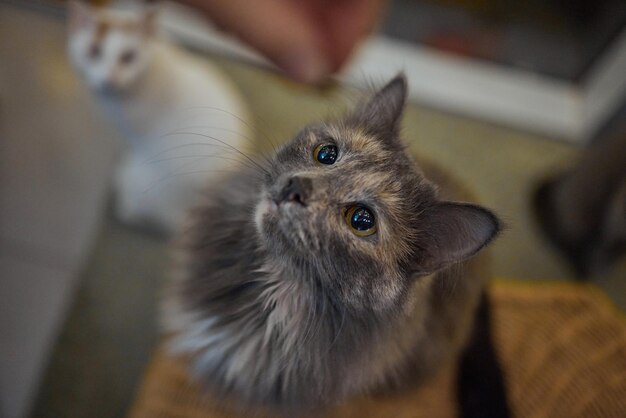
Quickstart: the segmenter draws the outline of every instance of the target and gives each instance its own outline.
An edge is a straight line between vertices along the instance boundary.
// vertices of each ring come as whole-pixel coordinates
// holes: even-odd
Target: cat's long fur
[[[176,352],[191,355],[191,371],[213,391],[253,405],[306,408],[326,406],[353,396],[420,382],[457,357],[467,341],[486,280],[478,274],[478,258],[471,258],[497,234],[500,223],[490,211],[475,205],[445,201],[409,155],[399,137],[399,124],[406,93],[406,80],[400,75],[348,117],[335,123],[310,125],[277,152],[261,181],[246,171],[227,178],[211,190],[206,204],[193,212],[181,244],[180,275],[167,300],[166,318],[169,330],[177,333],[172,346]],[[342,208],[356,202],[366,204],[376,212],[378,232],[366,238],[354,235],[344,221]],[[296,177],[306,179],[306,204],[275,202],[287,182]],[[333,166],[318,165],[312,157],[316,145],[329,141],[336,143],[341,155]]]

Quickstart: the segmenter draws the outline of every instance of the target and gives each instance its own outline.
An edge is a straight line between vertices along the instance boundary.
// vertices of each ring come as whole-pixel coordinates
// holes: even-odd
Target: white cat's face
[[[155,24],[153,11],[148,11],[139,16],[135,16],[102,10],[95,10],[81,3],[72,3],[69,8],[69,26],[68,51],[71,62],[90,87],[100,91],[123,92],[129,89],[133,84],[139,80],[150,64],[152,53],[152,44]]]

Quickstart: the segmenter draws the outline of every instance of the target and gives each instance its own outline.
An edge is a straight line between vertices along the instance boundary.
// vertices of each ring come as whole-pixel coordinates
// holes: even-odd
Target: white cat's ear
[[[400,73],[389,82],[365,103],[356,109],[351,118],[355,122],[370,133],[384,138],[389,137],[395,137],[398,132],[405,104],[407,93],[407,81],[404,74]]]
[[[158,31],[158,5],[150,3],[146,7],[143,14],[141,21],[141,26],[144,33],[148,36],[155,36]]]
[[[90,6],[82,2],[73,0],[68,3],[67,9],[68,17],[68,23],[69,31],[72,32],[79,29],[91,26],[95,20],[95,16],[94,12]]]
[[[490,241],[496,237],[501,228],[499,219],[490,211],[480,206],[466,203],[448,202],[439,202],[422,213],[420,222],[423,226],[423,233],[419,239],[420,254],[416,264],[416,272],[422,274],[428,274],[470,258],[487,245]]]

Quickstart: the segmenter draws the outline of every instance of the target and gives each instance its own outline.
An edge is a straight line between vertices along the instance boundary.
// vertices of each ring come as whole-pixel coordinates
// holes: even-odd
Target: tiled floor
[[[139,377],[157,339],[158,298],[168,271],[168,249],[163,240],[127,229],[107,216],[95,249],[86,268],[81,276],[81,284],[46,373],[37,402],[30,416],[39,418],[122,417],[133,396],[136,382]]]
[[[5,394],[16,375],[33,376],[44,359],[26,367],[15,354],[25,344],[39,345],[55,336],[54,322],[37,325],[46,329],[36,333],[30,311],[45,314],[47,302],[59,307],[68,299],[72,285],[56,285],[57,270],[69,278],[68,262],[95,245],[86,267],[81,270],[79,288],[49,364],[32,417],[122,417],[156,337],[156,307],[160,286],[167,277],[167,244],[162,240],[127,229],[106,216],[94,245],[87,234],[76,241],[73,236],[81,224],[95,225],[102,205],[102,186],[112,153],[110,134],[91,106],[90,98],[71,76],[63,52],[63,26],[61,20],[0,5],[0,61],[11,60],[0,86],[0,148],[0,201],[2,256],[0,260],[0,351],[0,394]],[[528,197],[537,178],[572,161],[579,151],[568,144],[412,105],[405,117],[405,136],[415,151],[441,164],[469,184],[483,203],[493,208],[507,221],[508,229],[493,247],[494,276],[523,280],[569,280],[570,272],[538,233],[528,213]],[[340,111],[354,94],[336,90],[321,91],[287,82],[276,75],[223,60],[215,60],[231,75],[249,101],[258,131],[259,148],[267,149],[266,136],[277,142],[289,137],[306,123]],[[596,280],[623,309],[626,305],[626,267],[624,263],[611,273]],[[28,295],[30,290],[34,292],[21,307],[12,307],[10,294]],[[53,284],[36,293],[28,278],[49,280]],[[5,41],[8,35],[33,49],[15,50],[15,43]],[[44,336],[36,340],[18,335],[22,332]],[[4,398],[0,398],[2,408],[13,405]],[[13,332],[10,345],[5,330]]]
[[[63,269],[55,269],[30,260],[23,260],[17,257],[2,255],[0,259],[0,339],[0,378],[2,397],[3,416],[18,416],[22,407],[30,401],[44,367],[48,351],[54,342],[57,332],[61,326],[75,280]]]

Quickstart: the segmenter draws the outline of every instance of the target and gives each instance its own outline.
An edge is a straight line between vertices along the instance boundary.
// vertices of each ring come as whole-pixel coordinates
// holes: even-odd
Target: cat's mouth
[[[124,86],[117,83],[111,82],[100,82],[96,87],[96,88],[100,94],[106,97],[115,98],[122,98],[130,95],[128,88]]]
[[[273,235],[277,233],[293,244],[304,244],[305,239],[302,235],[309,235],[304,233],[306,226],[302,224],[302,221],[307,218],[308,206],[300,202],[296,198],[277,201],[270,196],[265,196],[259,202],[255,211],[255,221],[257,228],[262,234]]]
[[[306,209],[308,205],[305,203],[297,196],[291,196],[286,199],[279,199],[269,196],[262,198],[260,202],[257,206],[257,216],[268,216],[278,218],[289,218],[295,213]]]

